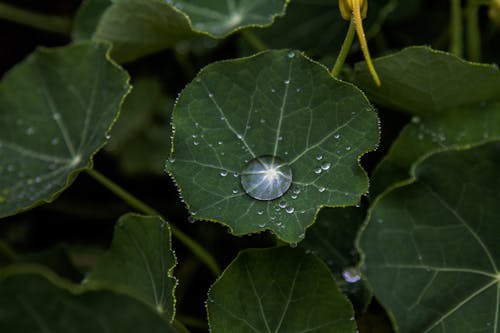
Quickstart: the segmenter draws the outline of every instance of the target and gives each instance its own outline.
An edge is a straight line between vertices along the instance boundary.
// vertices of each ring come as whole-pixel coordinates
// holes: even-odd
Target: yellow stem
[[[368,68],[377,86],[381,86],[381,82],[375,69],[372,62],[369,51],[365,36],[364,30],[362,24],[361,12],[360,5],[360,0],[353,0],[353,15],[356,27],[356,30],[363,54],[365,58]]]

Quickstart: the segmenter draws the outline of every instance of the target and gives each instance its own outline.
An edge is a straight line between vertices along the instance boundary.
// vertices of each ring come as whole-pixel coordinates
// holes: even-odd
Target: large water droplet
[[[242,170],[240,178],[242,187],[249,196],[258,200],[273,200],[282,196],[290,188],[292,181],[292,171],[289,165],[279,158],[271,155],[265,155],[253,159],[248,162]]]

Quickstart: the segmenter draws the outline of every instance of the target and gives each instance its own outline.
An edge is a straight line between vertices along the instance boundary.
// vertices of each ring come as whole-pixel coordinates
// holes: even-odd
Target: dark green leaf
[[[484,102],[480,104],[444,112],[429,118],[414,117],[412,122],[405,127],[398,138],[393,144],[390,151],[378,166],[372,177],[370,195],[374,197],[381,193],[392,184],[408,179],[411,166],[425,156],[435,152],[455,148],[472,146],[495,140],[500,139],[500,103],[493,102],[489,103]]]
[[[500,329],[500,300],[498,292],[500,288],[500,226],[498,222],[500,195],[500,145],[496,142],[467,150],[436,153],[414,167],[412,174],[414,178],[412,182],[384,194],[375,202],[370,214],[368,223],[360,238],[359,244],[365,256],[366,275],[380,301],[391,311],[402,333],[443,332],[465,333],[474,332],[496,333]]]
[[[266,52],[244,59],[225,61],[207,66],[181,94],[173,112],[174,140],[171,157],[166,169],[174,178],[191,212],[197,219],[217,221],[230,226],[232,232],[239,235],[269,229],[286,242],[299,242],[304,236],[305,229],[313,223],[316,212],[320,206],[342,206],[355,204],[367,189],[366,175],[358,164],[359,156],[374,148],[378,140],[378,119],[366,98],[355,87],[332,78],[326,69],[297,52],[284,50]],[[274,193],[275,200],[260,200],[248,187],[245,169],[256,161],[271,161],[273,156],[287,164],[275,173],[255,175],[264,179],[256,189],[265,189],[265,195]],[[291,186],[287,189],[282,179],[272,184],[272,179],[283,177],[280,172],[290,167],[292,174]],[[275,188],[286,192],[280,197]]]
[[[115,229],[115,233],[111,247],[108,253],[102,257],[97,266],[86,278],[83,285],[87,288],[96,289],[106,289],[128,294],[150,305],[160,313],[164,314],[167,319],[172,320],[175,312],[174,307],[174,292],[176,280],[171,273],[176,264],[176,259],[171,247],[170,229],[167,223],[158,217],[128,214],[120,218]]]
[[[107,59],[107,46],[101,44],[85,43],[57,49],[40,49],[26,60],[7,73],[0,84],[0,161],[0,217],[17,213],[39,203],[52,201],[63,189],[67,188],[79,171],[92,165],[92,156],[106,143],[106,135],[119,111],[119,106],[123,97],[129,89],[127,73]]]
[[[326,266],[312,254],[305,254],[302,250],[283,247],[263,250],[249,250],[242,252],[210,289],[208,297],[207,308],[211,333],[274,332],[311,332],[346,333],[355,331],[354,313],[351,306],[339,291],[331,274]]]
[[[40,274],[24,274],[12,275],[0,281],[0,331],[7,333],[13,332],[26,333],[36,332],[53,333],[65,333],[69,332],[82,333],[94,332],[99,333],[119,332],[123,333],[156,332],[175,333],[174,329],[165,321],[147,306],[140,302],[130,298],[107,291],[76,293],[64,289],[58,288]]]
[[[74,40],[89,40],[93,38],[95,32],[98,25],[100,19],[105,10],[111,5],[111,0],[84,0],[81,5],[77,12],[73,26],[73,31],[72,35]]]
[[[112,52],[113,58],[121,62],[134,60],[142,56],[175,46],[179,42],[193,39],[197,37],[208,36],[216,38],[223,38],[233,32],[246,26],[262,26],[271,24],[277,15],[282,15],[286,7],[287,1],[283,0],[242,0],[225,2],[217,1],[205,2],[202,6],[198,2],[186,0],[175,1],[151,0],[119,0],[107,9],[101,20],[96,33],[96,38],[111,41],[114,46]]]
[[[377,104],[393,109],[419,115],[427,116],[456,107],[477,104],[484,101],[500,100],[500,72],[496,66],[467,62],[450,54],[433,50],[427,47],[410,47],[394,54],[374,60],[374,65],[380,77],[382,84],[380,88],[375,85],[365,63],[356,64],[355,82]]]

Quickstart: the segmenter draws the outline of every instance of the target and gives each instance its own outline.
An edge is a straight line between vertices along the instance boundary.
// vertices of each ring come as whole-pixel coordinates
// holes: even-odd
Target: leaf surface
[[[129,89],[127,73],[107,59],[108,47],[102,44],[86,43],[55,49],[39,49],[30,57],[7,73],[0,84],[0,173],[0,217],[11,215],[40,203],[53,201],[57,195],[70,184],[79,170],[92,166],[92,156],[106,143],[106,136],[118,113],[121,101]]]
[[[427,116],[453,108],[479,103],[485,101],[500,101],[500,72],[496,66],[468,62],[448,53],[433,50],[427,47],[410,47],[391,55],[375,59],[374,64],[382,83],[381,87],[375,86],[365,63],[357,63],[355,69],[355,82],[370,98],[375,103],[389,108],[417,115]]]
[[[418,332],[498,332],[500,328],[500,271],[500,232],[498,223],[500,195],[500,162],[498,141],[468,150],[449,151],[434,154],[414,167],[412,174],[414,178],[412,182],[388,192],[378,198],[371,210],[367,225],[360,237],[359,245],[365,256],[366,274],[378,298],[392,313],[401,333]]]
[[[111,0],[84,0],[77,11],[73,25],[73,29],[72,36],[74,40],[89,40],[93,38],[95,32],[101,18],[105,10],[112,4]]]
[[[426,156],[439,151],[463,147],[465,148],[500,139],[500,102],[483,102],[482,103],[440,113],[432,117],[421,118],[415,117],[402,131],[397,139],[392,145],[390,151],[377,167],[371,179],[371,189],[370,194],[373,198],[392,185],[410,178],[410,170],[413,165]]]
[[[57,287],[50,282],[42,275],[32,273],[30,274],[16,274],[0,280],[0,332],[26,332],[65,333],[69,332],[82,333],[95,332],[99,333],[118,332],[157,332],[174,333],[175,331],[170,325],[147,306],[132,298],[106,291],[95,291],[78,294]]]
[[[110,250],[100,260],[98,264],[85,279],[84,284],[85,288],[112,290],[130,295],[145,302],[164,315],[167,319],[172,320],[175,312],[174,307],[174,292],[176,281],[172,273],[176,263],[175,255],[171,248],[171,236],[168,224],[159,217],[128,214],[121,217],[117,223],[113,240]]]
[[[262,250],[247,250],[240,253],[211,288],[209,292],[207,306],[210,327],[212,333],[232,332],[236,333],[279,332],[345,333],[356,331],[352,308],[349,303],[339,291],[327,267],[313,255],[305,254],[302,250],[282,247]]]
[[[96,38],[111,41],[114,46],[112,52],[113,58],[121,62],[132,61],[142,56],[175,46],[178,42],[190,40],[197,37],[208,36],[215,38],[223,38],[233,32],[246,26],[262,26],[271,24],[277,15],[283,15],[287,2],[283,0],[257,0],[205,1],[204,5],[196,1],[183,0],[175,1],[149,0],[119,0],[107,9],[103,15],[96,32]]]
[[[174,138],[172,153],[166,168],[175,180],[190,211],[197,219],[217,221],[230,226],[232,232],[239,235],[269,229],[286,242],[299,242],[304,236],[305,229],[312,224],[319,206],[336,206],[353,205],[367,189],[366,175],[358,164],[359,156],[374,148],[378,141],[378,118],[363,94],[353,86],[332,78],[326,69],[295,51],[267,51],[253,57],[221,62],[207,66],[180,95],[173,114]],[[260,161],[263,156],[274,156],[292,170],[291,184],[281,197],[271,200],[258,200],[245,192],[245,180],[241,175],[253,161]],[[270,184],[262,180],[258,184],[265,186]],[[282,175],[280,170],[273,175]],[[283,185],[279,182],[270,185]]]

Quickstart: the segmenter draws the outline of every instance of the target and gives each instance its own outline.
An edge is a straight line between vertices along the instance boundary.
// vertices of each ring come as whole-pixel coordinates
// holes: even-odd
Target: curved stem
[[[381,83],[377,73],[373,65],[369,51],[362,23],[361,11],[360,4],[359,0],[353,0],[353,16],[356,27],[356,30],[361,47],[363,54],[369,70],[377,86],[381,86]]]
[[[467,53],[469,60],[479,62],[481,57],[481,40],[479,27],[478,16],[479,5],[477,2],[469,0],[467,5],[466,12],[466,18],[467,36]]]
[[[459,0],[451,0],[451,6],[450,29],[450,52],[460,57],[464,56],[463,55],[463,44],[462,40],[463,30],[462,18],[461,1]]]
[[[67,18],[56,16],[46,15],[29,11],[25,9],[3,3],[0,3],[0,18],[3,19],[8,20],[38,29],[47,31],[67,36],[70,34],[72,22]]]
[[[340,73],[343,65],[351,47],[355,34],[355,25],[354,20],[351,19],[347,33],[338,55],[335,63],[331,72],[331,76],[337,77]]]
[[[94,169],[87,169],[86,172],[105,187],[132,207],[141,212],[150,215],[155,215],[162,216],[156,210],[140,200],[128,192],[120,186],[96,170]],[[213,257],[198,243],[183,232],[171,224],[170,225],[173,236],[193,252],[217,277],[221,271]]]

